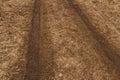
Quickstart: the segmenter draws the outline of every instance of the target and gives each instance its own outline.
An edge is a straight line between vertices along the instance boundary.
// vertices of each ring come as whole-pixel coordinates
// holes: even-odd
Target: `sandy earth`
[[[3,80],[120,80],[120,68],[119,70],[120,64],[120,1],[118,0],[60,0],[23,0],[25,1],[19,0],[0,0],[0,79]]]

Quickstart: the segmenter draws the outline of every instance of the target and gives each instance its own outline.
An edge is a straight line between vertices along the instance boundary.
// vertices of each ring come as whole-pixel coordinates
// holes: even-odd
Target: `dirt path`
[[[112,50],[109,51],[109,47],[106,46],[109,45],[105,42],[103,43],[100,41],[105,40],[101,34],[95,30],[93,24],[91,23],[86,15],[78,6],[74,5],[72,1],[68,0],[61,1],[57,0],[48,0],[46,1],[36,2],[35,4],[33,20],[33,25],[31,30],[29,48],[27,56],[28,56],[27,70],[28,80],[34,80],[32,79],[39,80],[54,80],[52,79],[59,80],[63,79],[68,80],[76,80],[89,79],[94,80],[98,79],[100,80],[105,78],[106,79],[112,79],[112,78],[117,80],[119,79],[118,74],[119,76],[118,66],[119,68],[119,62],[115,62],[119,60],[119,56]],[[108,68],[112,68],[114,70],[112,70]],[[75,74],[70,74],[73,73]]]
[[[20,0],[0,0],[0,46],[0,52],[0,78],[3,80],[120,80],[120,69],[119,71],[120,63],[120,45],[119,47],[120,40],[119,23],[120,17],[116,14],[120,12],[116,10],[118,4],[113,1],[109,2],[109,0],[103,0],[106,2],[100,2],[97,0],[39,0],[26,0],[23,2]],[[27,35],[29,38],[29,42],[25,41],[24,36],[26,39]],[[114,12],[109,12],[115,8]],[[28,44],[28,50],[26,49]],[[33,6],[33,1],[34,3],[34,9]],[[114,4],[116,5],[111,5]],[[32,17],[32,22],[31,20]],[[29,37],[28,35],[29,32]],[[25,77],[24,75],[25,72]]]

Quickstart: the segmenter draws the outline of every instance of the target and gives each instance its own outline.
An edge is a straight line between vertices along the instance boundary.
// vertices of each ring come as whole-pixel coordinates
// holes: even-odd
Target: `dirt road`
[[[24,53],[21,56],[17,55],[18,58],[23,60],[25,62],[20,63],[20,66],[23,65],[25,66],[18,68],[20,69],[22,73],[18,72],[19,78],[15,77],[17,71],[14,69],[17,64],[14,63],[18,63],[21,61],[12,58],[9,60],[13,61],[12,66],[13,70],[7,71],[9,67],[7,67],[4,74],[0,72],[0,77],[4,80],[24,80],[38,80],[119,80],[120,78],[120,45],[119,47],[120,42],[119,21],[120,21],[119,10],[118,5],[119,7],[119,1],[111,0],[111,2],[108,0],[103,1],[91,0],[87,1],[83,0],[36,0],[34,1],[30,0],[26,0],[26,3],[22,4],[21,7],[24,5],[25,6],[30,7],[25,11],[29,12],[23,15],[24,20],[23,21],[21,17],[19,22],[29,20],[32,22],[25,23],[21,26],[28,28],[28,35],[21,39],[22,41],[18,42],[14,42],[14,44],[16,44],[23,43],[24,45],[23,46],[27,45],[25,49],[24,49],[18,45],[19,49],[23,49]],[[3,69],[2,66],[4,66],[5,60],[3,60],[3,62],[0,66],[2,72]],[[15,25],[14,26],[21,30],[22,33],[23,29],[23,28],[18,27]],[[30,6],[30,4],[35,6],[32,9]],[[6,24],[15,24],[15,23],[6,22],[8,23]],[[19,37],[18,36],[17,40],[13,39],[14,40],[17,41],[21,38]],[[21,53],[23,51],[17,51],[16,53]],[[3,12],[5,10],[0,8],[2,13]],[[8,73],[12,73],[11,76],[6,74]],[[8,21],[8,18],[6,18],[6,19],[2,21]],[[1,54],[3,53],[4,49],[1,48],[2,52]],[[4,23],[1,24],[5,27],[8,25],[3,25]],[[5,74],[10,77],[6,78]],[[15,3],[23,3],[19,1]],[[29,23],[29,27],[25,25]],[[10,35],[6,36],[4,37],[6,38],[10,36]],[[11,53],[7,52],[9,54],[15,54],[15,53]],[[20,12],[24,12],[25,10],[24,9]],[[14,22],[18,19],[13,19]],[[4,3],[0,3],[5,5],[5,1]],[[15,17],[19,15],[20,13],[17,15],[15,15]],[[5,63],[9,63],[9,61],[5,61],[7,62]],[[8,0],[7,4],[10,3]],[[2,28],[0,30],[1,31],[4,29]],[[13,3],[11,0],[11,4]],[[12,12],[8,13],[12,14]],[[27,16],[29,13],[29,17]],[[25,41],[26,39],[27,37],[27,41]],[[2,60],[3,59],[0,59],[1,62]],[[10,8],[5,7],[8,9]],[[11,28],[7,29],[10,30]],[[14,34],[15,32],[11,33]],[[24,36],[24,33],[23,35],[20,36]],[[17,25],[20,26],[20,24]]]

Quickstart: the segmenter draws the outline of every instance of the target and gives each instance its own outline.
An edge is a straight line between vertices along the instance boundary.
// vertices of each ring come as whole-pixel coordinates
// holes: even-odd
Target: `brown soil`
[[[24,0],[24,2],[21,0],[0,0],[0,58],[0,76],[1,80],[120,80],[120,68],[119,70],[120,64],[120,24],[120,1],[118,0],[87,0],[33,0]]]

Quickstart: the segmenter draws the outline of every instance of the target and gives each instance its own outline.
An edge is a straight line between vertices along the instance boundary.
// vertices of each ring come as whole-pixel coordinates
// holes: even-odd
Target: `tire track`
[[[46,40],[48,39],[47,38],[50,40],[48,37],[52,37],[49,35],[48,34],[49,32],[49,30],[45,28],[45,25],[42,25],[46,22],[43,20],[43,23],[42,23],[40,19],[42,14],[40,12],[40,0],[36,0],[35,3],[33,14],[32,26],[31,31],[29,36],[30,38],[28,50],[28,52],[26,56],[27,62],[26,73],[25,80],[52,80],[51,77],[54,76],[53,63],[54,65],[53,60],[53,55],[54,57],[51,47],[51,42]],[[69,3],[71,7],[75,10],[86,25],[86,26],[91,32],[94,37],[98,42],[99,43],[95,46],[100,45],[100,48],[103,50],[104,54],[99,54],[100,56],[102,55],[107,57],[114,66],[118,68],[118,72],[119,71],[120,63],[119,65],[119,60],[120,60],[118,55],[116,53],[115,55],[116,51],[110,48],[109,45],[102,35],[97,32],[94,28],[94,27],[89,20],[82,10],[83,9],[81,9],[77,6],[73,4],[72,0],[68,0]],[[49,36],[46,36],[46,34],[48,35]],[[42,20],[44,18],[43,16]],[[42,26],[42,28],[39,27]],[[40,38],[41,35],[41,40]],[[40,24],[41,22],[42,24]]]
[[[98,32],[97,31],[90,21],[89,20],[88,18],[81,8],[76,4],[74,4],[74,1],[70,0],[68,0],[68,2],[73,9],[77,12],[80,17],[86,25],[86,26],[91,32],[94,37],[98,42],[98,45],[100,45],[100,47],[104,52],[104,54],[103,55],[107,57],[118,70],[119,71],[120,63],[119,60],[120,62],[120,57],[117,53],[116,55],[117,51],[112,49],[110,46],[110,45],[104,37]],[[101,55],[100,53],[99,55]]]
[[[32,22],[32,26],[30,27],[32,27],[29,35],[28,52],[26,55],[27,64],[26,67],[26,73],[25,80],[39,80],[39,70],[40,72],[39,63],[39,57],[40,59],[39,55],[40,51],[39,53],[40,49],[40,0],[35,0],[34,6],[33,17]]]

